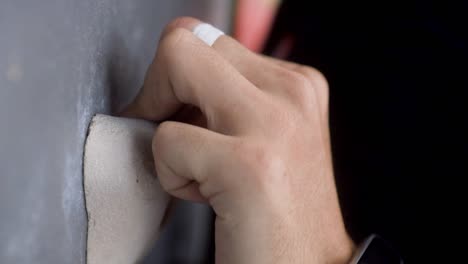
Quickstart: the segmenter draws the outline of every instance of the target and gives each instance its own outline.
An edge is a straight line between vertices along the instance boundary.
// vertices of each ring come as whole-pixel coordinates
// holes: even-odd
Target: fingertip
[[[170,194],[181,199],[193,202],[200,203],[208,203],[208,199],[204,197],[201,193],[199,188],[200,188],[199,184],[195,181],[188,181],[184,186],[180,186],[176,189],[172,190],[170,190]]]
[[[157,125],[156,129],[155,129],[152,141],[152,148],[155,159],[157,159],[158,155],[156,154],[162,153],[164,149],[162,149],[164,144],[169,142],[170,140],[169,136],[176,136],[175,134],[177,131],[178,122],[168,121],[164,121]]]
[[[145,105],[146,102],[143,101],[141,97],[142,89],[141,87],[140,91],[132,101],[122,110],[118,113],[118,116],[129,118],[143,119],[151,121],[156,121],[152,119],[152,118],[151,114]]]
[[[121,117],[130,118],[140,118],[141,114],[140,116],[138,109],[137,111],[136,106],[134,102],[129,103],[124,109],[120,111],[117,115]]]

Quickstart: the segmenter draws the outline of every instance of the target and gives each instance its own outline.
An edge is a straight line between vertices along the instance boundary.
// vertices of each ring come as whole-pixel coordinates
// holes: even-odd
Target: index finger
[[[247,109],[255,107],[247,103],[257,96],[258,90],[227,61],[215,51],[185,28],[193,28],[195,21],[191,20],[182,21],[170,24],[161,38],[156,56],[147,73],[143,87],[137,97],[124,112],[125,116],[140,118],[155,121],[166,119],[180,109],[181,105],[186,104],[197,106],[207,118],[208,122],[220,124],[231,127],[244,117]]]

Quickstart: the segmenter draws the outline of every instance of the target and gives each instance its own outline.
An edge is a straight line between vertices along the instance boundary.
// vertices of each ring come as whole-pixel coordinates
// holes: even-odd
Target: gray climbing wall
[[[132,98],[141,84],[145,71],[153,56],[162,26],[172,18],[179,15],[191,15],[201,17],[227,31],[231,0],[70,0],[0,0],[0,263],[85,263],[86,233],[86,218],[82,185],[82,161],[83,145],[89,121],[94,114],[115,112]]]

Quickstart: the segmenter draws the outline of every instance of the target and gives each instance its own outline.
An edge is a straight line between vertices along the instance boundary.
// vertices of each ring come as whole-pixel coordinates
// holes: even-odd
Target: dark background
[[[460,236],[467,223],[460,219],[467,209],[463,198],[464,178],[468,176],[467,163],[466,125],[468,118],[467,98],[468,20],[468,1],[410,1],[284,1],[265,52],[270,55],[284,38],[291,38],[294,44],[288,59],[315,67],[324,73],[330,83],[330,124],[335,173],[343,212],[348,230],[357,243],[371,233],[378,233],[391,242],[402,254],[406,262],[413,263],[433,262],[462,255],[465,240]]]

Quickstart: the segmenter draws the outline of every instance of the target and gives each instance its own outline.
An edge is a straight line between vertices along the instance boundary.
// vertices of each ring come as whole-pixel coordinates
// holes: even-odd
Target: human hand
[[[147,73],[143,87],[137,97],[124,112],[125,116],[157,121],[163,121],[156,130],[153,142],[153,152],[157,174],[163,188],[173,196],[193,201],[208,202],[216,213],[215,231],[216,263],[345,263],[350,259],[354,245],[345,230],[336,191],[331,160],[328,125],[328,85],[322,74],[313,68],[270,58],[252,53],[229,36],[222,36],[210,47],[191,32],[201,22],[192,18],[180,18],[169,24],[162,35],[156,55]],[[175,115],[179,116],[177,121],[164,121]]]

